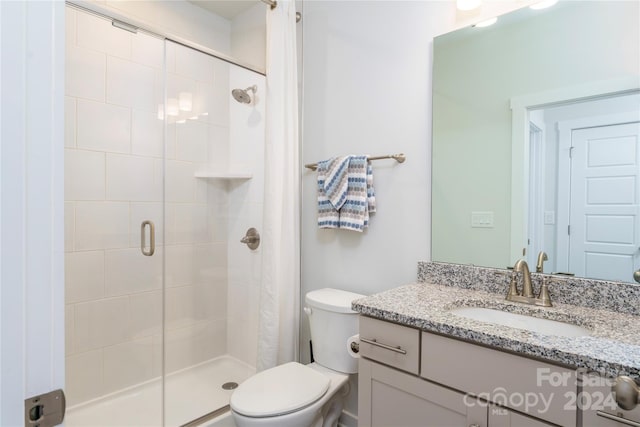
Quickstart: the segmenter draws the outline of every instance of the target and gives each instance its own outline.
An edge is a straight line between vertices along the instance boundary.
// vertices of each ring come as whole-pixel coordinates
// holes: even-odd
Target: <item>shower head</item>
[[[235,100],[241,103],[250,104],[252,100],[251,95],[247,92],[251,91],[255,95],[258,86],[254,85],[244,89],[232,89],[232,95]]]

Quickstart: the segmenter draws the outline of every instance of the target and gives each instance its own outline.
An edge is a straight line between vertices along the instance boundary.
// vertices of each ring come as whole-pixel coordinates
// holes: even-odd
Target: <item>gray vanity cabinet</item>
[[[511,410],[493,405],[490,405],[488,415],[488,425],[491,427],[552,427],[554,426],[541,420],[523,415]]]
[[[577,409],[569,406],[565,396],[576,395],[576,371],[438,335],[422,332],[417,329],[367,317],[360,316],[359,407],[359,427],[467,427],[542,427],[555,425],[577,426]]]
[[[360,359],[359,370],[359,427],[369,426],[374,427],[456,427],[468,426],[487,427],[487,405],[478,404],[477,399],[427,381],[415,376],[366,359]]]

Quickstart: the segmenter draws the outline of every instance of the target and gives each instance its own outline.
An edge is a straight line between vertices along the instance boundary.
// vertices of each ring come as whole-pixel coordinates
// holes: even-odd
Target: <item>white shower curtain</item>
[[[300,297],[299,268],[300,238],[299,225],[300,205],[299,200],[300,172],[298,132],[298,111],[295,1],[278,0],[277,7],[267,13],[267,71],[265,181],[262,282],[260,305],[257,368],[260,371],[298,358],[299,301]]]

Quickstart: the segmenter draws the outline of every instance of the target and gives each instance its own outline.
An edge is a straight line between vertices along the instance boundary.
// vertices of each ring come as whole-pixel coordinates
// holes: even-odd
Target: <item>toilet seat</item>
[[[330,383],[330,378],[313,369],[295,362],[290,362],[261,372],[251,377],[240,385],[231,396],[230,405],[233,411],[248,417],[268,417],[282,415],[296,411],[309,405],[321,398],[328,390]]]

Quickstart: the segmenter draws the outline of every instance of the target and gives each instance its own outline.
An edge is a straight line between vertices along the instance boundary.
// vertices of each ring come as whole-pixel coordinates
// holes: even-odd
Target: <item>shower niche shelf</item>
[[[222,172],[206,171],[201,172],[196,172],[194,176],[197,178],[210,179],[233,180],[247,180],[252,179],[253,175],[252,173],[243,171],[229,172]]]

